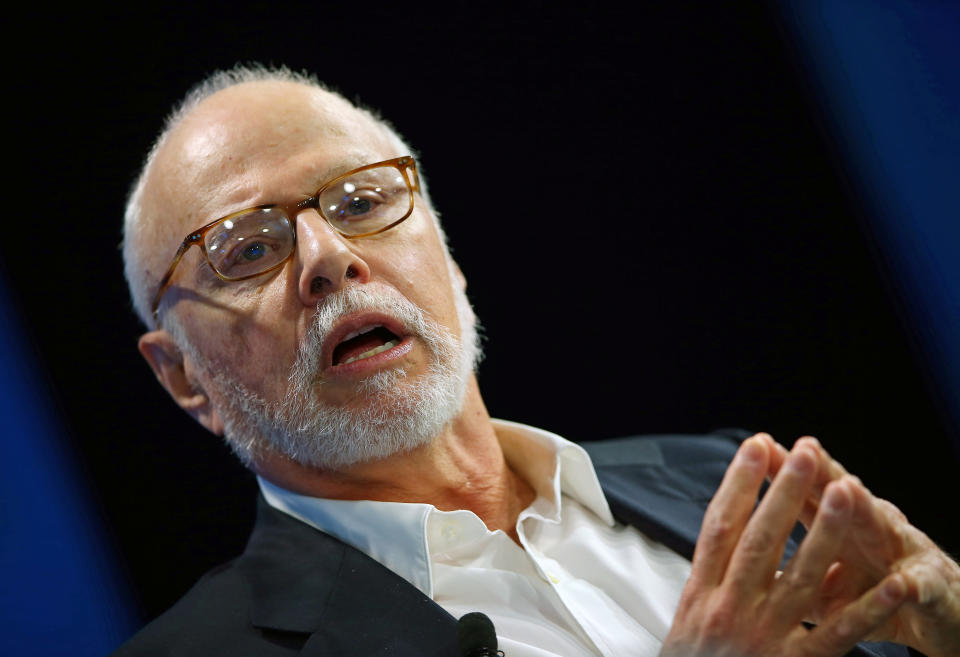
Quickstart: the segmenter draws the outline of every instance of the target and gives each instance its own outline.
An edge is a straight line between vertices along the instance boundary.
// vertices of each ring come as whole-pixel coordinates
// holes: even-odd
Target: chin
[[[268,403],[243,388],[234,388],[233,393],[223,396],[225,409],[222,414],[228,444],[246,464],[250,465],[267,452],[279,454],[305,467],[329,469],[342,469],[362,463],[380,460],[429,445],[461,411],[468,378],[453,369],[434,366],[426,373],[413,378],[401,370],[385,370],[361,380],[355,403],[340,405],[322,401],[315,388],[308,394],[289,394],[279,403]]]

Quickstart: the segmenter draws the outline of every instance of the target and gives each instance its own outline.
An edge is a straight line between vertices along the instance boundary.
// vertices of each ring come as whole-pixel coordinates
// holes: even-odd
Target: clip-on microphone
[[[491,620],[484,614],[480,612],[472,612],[466,614],[459,619],[456,630],[457,636],[457,642],[461,657],[503,657],[504,653],[498,650],[497,637]]]

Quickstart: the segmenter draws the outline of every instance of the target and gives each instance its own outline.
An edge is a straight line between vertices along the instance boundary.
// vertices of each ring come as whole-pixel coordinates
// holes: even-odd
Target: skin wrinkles
[[[466,285],[447,254],[433,216],[419,197],[412,215],[403,224],[383,234],[360,240],[345,240],[311,208],[296,215],[298,245],[294,256],[282,269],[252,281],[260,286],[256,295],[240,284],[199,290],[196,267],[179,267],[161,311],[174,314],[183,332],[215,367],[227,367],[234,378],[266,401],[282,397],[287,376],[320,299],[344,285],[384,284],[411,302],[456,338],[461,338],[460,321],[453,299],[453,287]],[[181,217],[167,244],[156,247],[172,255],[186,233],[232,211],[261,203],[289,202],[313,193],[331,172],[402,155],[383,130],[350,108],[334,107],[320,116],[312,112],[329,98],[326,93],[286,82],[238,84],[205,100],[173,131],[158,153],[143,197],[150,216]],[[297,492],[333,498],[431,502],[444,509],[467,508],[476,511],[491,530],[502,529],[515,538],[516,514],[533,499],[532,489],[507,467],[472,373],[467,383],[462,410],[429,445],[385,459],[334,470],[304,466],[272,453],[253,463],[253,468],[276,484]],[[185,354],[181,366],[164,366],[162,356],[170,341],[159,331],[145,334],[140,348],[178,403],[214,433],[222,433],[215,382]],[[349,381],[327,381],[315,393],[331,404],[375,403]],[[407,374],[398,384],[423,376],[430,359],[416,340],[410,352],[393,365]],[[318,294],[309,283],[319,277],[326,282]],[[178,294],[178,286],[195,294]],[[347,268],[356,275],[346,278]]]

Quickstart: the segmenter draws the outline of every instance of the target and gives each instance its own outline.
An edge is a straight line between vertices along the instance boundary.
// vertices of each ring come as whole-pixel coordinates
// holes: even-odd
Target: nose
[[[340,289],[349,281],[364,283],[369,280],[370,272],[367,263],[349,248],[349,241],[338,233],[313,209],[305,209],[298,214],[296,219],[297,241],[298,293],[302,303],[309,306],[314,306],[324,297]]]

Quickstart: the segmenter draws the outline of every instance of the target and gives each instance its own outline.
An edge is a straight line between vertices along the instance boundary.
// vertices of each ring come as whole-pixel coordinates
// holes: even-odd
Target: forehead
[[[158,152],[149,187],[153,193],[148,201],[157,204],[165,217],[181,217],[182,228],[190,230],[208,221],[246,206],[267,202],[283,202],[309,195],[325,178],[363,164],[403,154],[395,152],[384,128],[339,97],[322,90],[295,83],[270,81],[241,84],[224,90],[204,100],[180,122]]]

